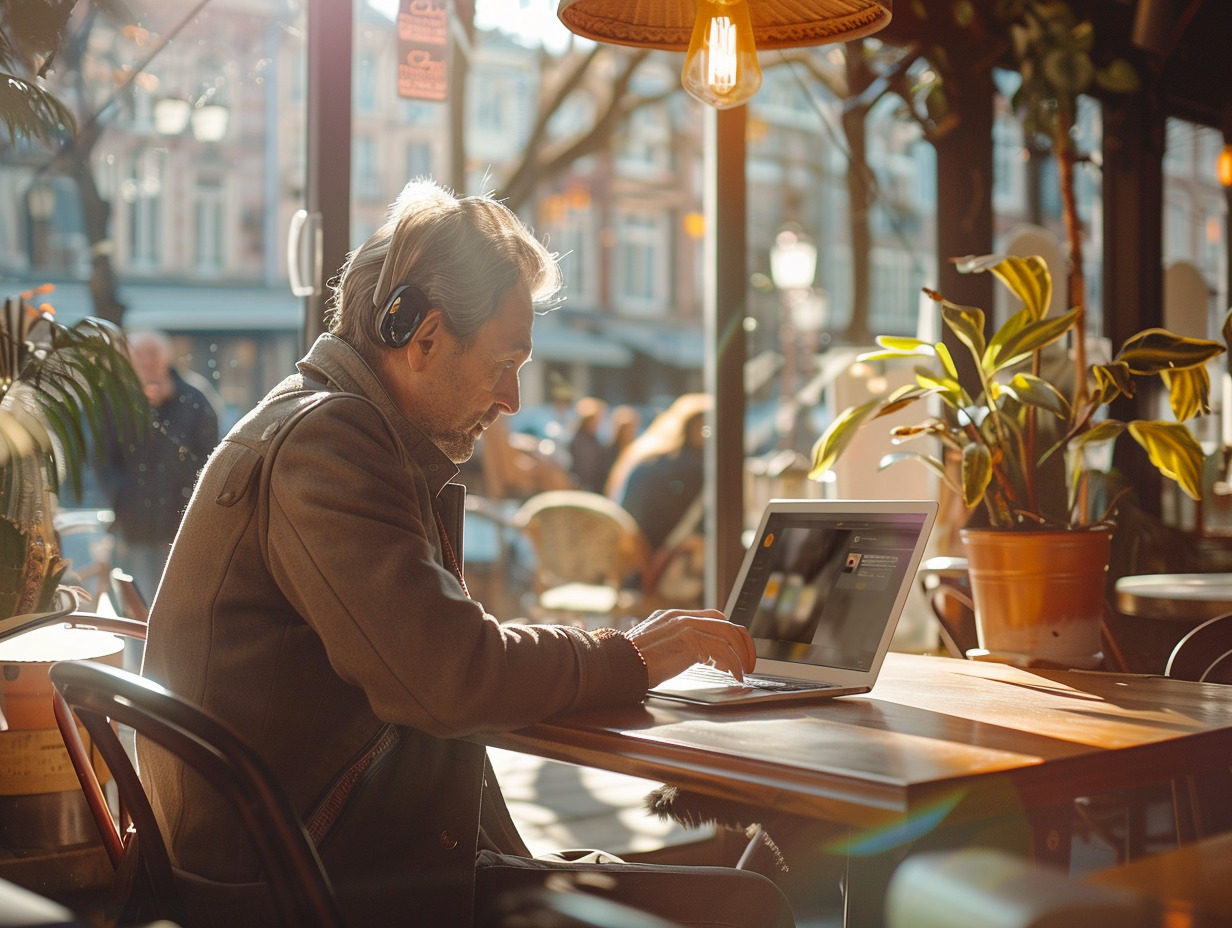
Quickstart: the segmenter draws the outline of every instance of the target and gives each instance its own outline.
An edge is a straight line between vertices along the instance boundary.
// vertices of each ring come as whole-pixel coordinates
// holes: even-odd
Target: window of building
[[[618,302],[622,308],[640,314],[663,308],[668,248],[667,220],[663,215],[646,212],[627,212],[621,214],[618,229],[617,256],[614,288]]]
[[[407,146],[406,159],[406,169],[405,173],[407,180],[418,177],[431,176],[433,172],[431,144],[423,143],[413,143]]]
[[[620,165],[623,170],[641,173],[661,171],[668,167],[668,163],[671,135],[671,128],[665,109],[660,106],[649,106],[636,109],[629,118],[625,139],[619,154]]]
[[[121,185],[121,195],[126,205],[129,259],[134,269],[154,270],[162,258],[163,236],[163,223],[162,218],[164,173],[166,154],[165,150],[145,149],[137,152],[133,158],[129,175]]]
[[[225,223],[225,208],[222,180],[217,177],[198,177],[194,213],[195,266],[199,274],[211,274],[222,270]]]
[[[560,267],[564,281],[563,295],[569,300],[572,308],[584,308],[593,304],[597,281],[597,270],[592,259],[593,239],[590,232],[593,221],[589,210],[567,209],[558,228],[559,232],[549,241],[549,247],[561,255]]]
[[[1000,211],[1021,211],[1025,209],[1025,171],[1024,146],[1020,123],[1008,113],[1000,113],[995,119],[993,125],[993,151],[994,181],[993,186],[994,208]]]

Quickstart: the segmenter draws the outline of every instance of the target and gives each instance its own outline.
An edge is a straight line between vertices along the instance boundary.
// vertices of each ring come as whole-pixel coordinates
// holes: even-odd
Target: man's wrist
[[[613,628],[603,628],[592,632],[595,638],[602,641],[618,638],[624,640],[632,649],[637,658],[646,677],[646,685],[648,688],[649,682],[649,671],[644,656],[636,643],[621,631]]]

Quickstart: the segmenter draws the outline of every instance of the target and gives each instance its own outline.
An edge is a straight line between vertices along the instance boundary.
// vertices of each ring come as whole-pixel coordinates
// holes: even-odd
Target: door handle
[[[287,241],[287,258],[288,276],[292,294],[299,297],[315,296],[321,292],[319,285],[323,260],[323,240],[320,213],[299,209],[293,215],[290,222]],[[303,274],[306,256],[308,266],[307,275]]]

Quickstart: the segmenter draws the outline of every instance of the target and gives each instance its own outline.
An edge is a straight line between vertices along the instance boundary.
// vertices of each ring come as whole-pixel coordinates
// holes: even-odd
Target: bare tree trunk
[[[93,314],[118,326],[122,326],[125,305],[118,300],[116,277],[111,259],[114,245],[109,232],[112,209],[110,203],[100,194],[91,164],[91,152],[102,131],[98,124],[90,124],[61,152],[60,159],[67,167],[67,174],[72,177],[78,189],[85,229],[90,248],[91,268],[89,287],[93,303]]]

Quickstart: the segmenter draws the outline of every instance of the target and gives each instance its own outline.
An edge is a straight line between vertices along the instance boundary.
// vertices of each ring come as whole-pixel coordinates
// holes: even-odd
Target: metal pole
[[[329,295],[326,284],[340,272],[349,250],[351,151],[351,124],[352,0],[309,0],[307,10],[306,210],[319,222],[321,265],[309,270],[314,292],[305,298],[304,335],[307,346],[324,330],[324,308]]]
[[[714,400],[711,440],[706,444],[706,603],[721,609],[732,586],[743,555],[741,536],[744,529],[744,369],[746,350],[745,328],[747,285],[746,260],[746,106],[725,110],[706,109],[704,206],[706,221],[704,276],[704,308],[707,348],[704,372],[706,388]]]

